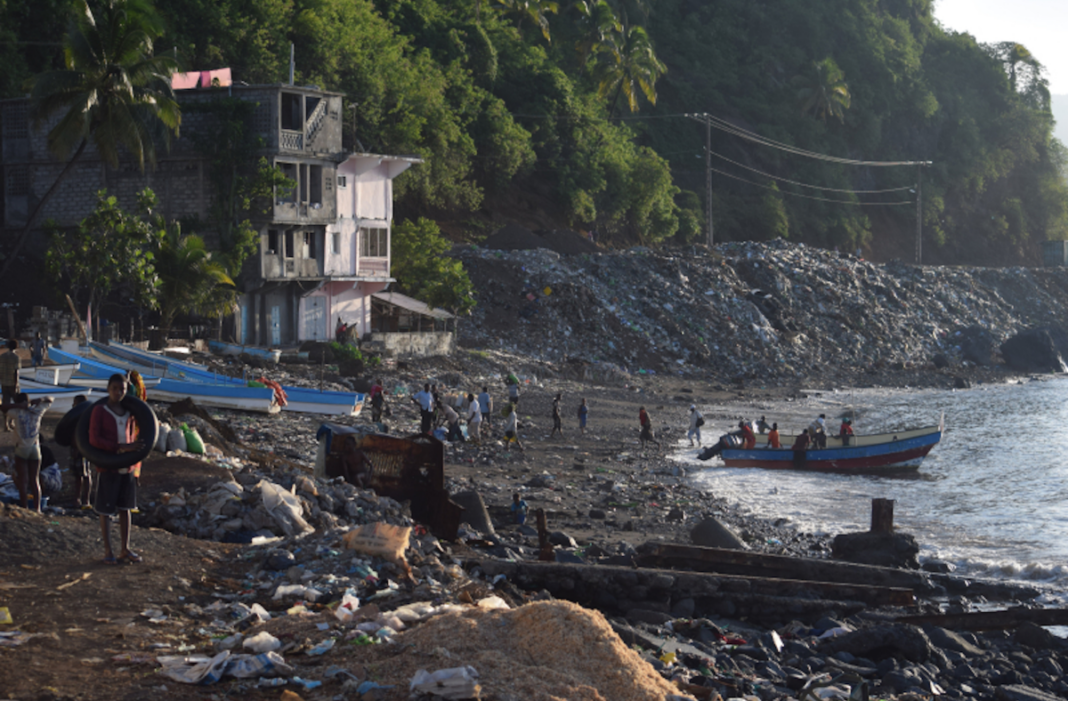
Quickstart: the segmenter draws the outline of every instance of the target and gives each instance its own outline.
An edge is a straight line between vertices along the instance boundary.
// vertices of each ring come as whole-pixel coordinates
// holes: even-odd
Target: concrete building
[[[268,213],[250,215],[260,235],[259,252],[248,260],[242,274],[243,291],[231,333],[237,341],[252,345],[284,345],[310,339],[330,339],[339,316],[362,336],[371,331],[371,295],[387,288],[390,278],[390,235],[392,220],[392,181],[420,158],[345,153],[342,144],[342,94],[292,85],[231,85],[229,70],[217,71],[176,75],[173,82],[183,111],[181,134],[168,151],[158,150],[158,168],[142,172],[136,163],[123,161],[117,169],[108,168],[90,145],[36,221],[53,220],[61,226],[74,226],[95,208],[97,191],[105,188],[124,208],[134,209],[137,193],[147,186],[157,193],[162,214],[167,218],[207,222],[216,187],[210,179],[211,158],[197,144],[216,124],[211,113],[188,108],[232,97],[255,104],[250,127],[262,144],[261,154],[297,184],[291,190],[276,191]],[[0,171],[3,187],[0,216],[4,237],[16,237],[29,215],[66,164],[50,157],[45,138],[50,125],[35,131],[30,124],[28,98],[0,101]],[[43,250],[44,242],[39,238],[30,249]],[[211,242],[212,232],[200,231]]]

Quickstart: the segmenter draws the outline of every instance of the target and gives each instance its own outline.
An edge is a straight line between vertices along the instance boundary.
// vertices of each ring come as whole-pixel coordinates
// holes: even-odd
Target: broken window
[[[322,166],[314,165],[309,166],[309,198],[308,202],[313,205],[322,205],[322,200],[323,170]]]
[[[279,232],[276,230],[269,230],[268,232],[267,253],[272,255],[277,254],[279,242]]]
[[[340,254],[341,250],[341,236],[340,232],[334,232],[332,235],[332,252],[336,255]]]
[[[317,258],[316,251],[316,247],[315,242],[316,236],[315,232],[306,231],[304,234],[304,254],[306,258],[313,259]]]
[[[300,164],[299,169],[300,176],[298,185],[300,193],[300,197],[299,201],[302,203],[307,203],[309,191],[308,164]]]
[[[290,259],[294,257],[294,235],[292,231],[285,231],[285,257]]]

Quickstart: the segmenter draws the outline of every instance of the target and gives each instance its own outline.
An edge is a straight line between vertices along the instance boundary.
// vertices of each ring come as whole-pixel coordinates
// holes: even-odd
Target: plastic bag
[[[255,635],[245,639],[242,644],[243,648],[250,650],[256,653],[262,653],[271,652],[279,649],[282,645],[281,641],[266,631],[261,631]]]
[[[187,447],[185,435],[183,431],[179,429],[175,429],[170,431],[167,438],[167,451],[186,451]]]
[[[356,610],[358,610],[360,605],[359,600],[352,589],[347,589],[344,593],[340,603],[334,612],[337,619],[344,623],[350,622],[354,617]]]
[[[231,654],[229,651],[223,651],[213,657],[199,656],[162,656],[157,658],[157,662],[162,666],[161,674],[180,682],[191,684],[211,684],[221,680]]]
[[[204,454],[204,444],[197,430],[189,427],[183,423],[181,427],[186,443],[186,451],[190,453],[200,455]]]
[[[472,666],[460,667],[440,670],[430,673],[425,670],[417,670],[410,683],[410,692],[416,692],[429,694],[446,699],[464,699],[477,698],[481,690],[480,686],[477,682],[478,673]]]
[[[162,421],[159,426],[159,430],[155,447],[158,452],[166,453],[168,448],[167,445],[168,438],[171,428],[169,424]]]
[[[289,537],[305,535],[315,531],[302,517],[302,508],[300,500],[294,494],[267,480],[262,480],[258,485],[264,507]]]

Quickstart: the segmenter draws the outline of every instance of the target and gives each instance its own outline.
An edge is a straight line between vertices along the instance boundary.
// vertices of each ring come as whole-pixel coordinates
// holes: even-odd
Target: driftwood
[[[1026,623],[1042,626],[1061,626],[1068,625],[1068,609],[1031,609],[1015,608],[1006,610],[951,614],[925,615],[910,616],[897,618],[897,622],[919,625],[933,625],[954,630],[976,631],[1014,628]]]

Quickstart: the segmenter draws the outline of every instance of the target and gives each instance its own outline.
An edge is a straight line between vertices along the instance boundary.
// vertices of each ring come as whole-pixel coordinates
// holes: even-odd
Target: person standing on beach
[[[90,509],[93,486],[92,470],[88,462],[81,454],[77,447],[76,442],[72,441],[69,450],[69,469],[74,478],[75,490],[75,507],[81,509]],[[78,395],[73,399],[72,408],[88,400],[85,395]]]
[[[581,435],[585,435],[585,431],[587,423],[588,409],[587,400],[582,397],[577,413]]]
[[[32,493],[36,510],[39,514],[42,509],[40,474],[41,449],[39,439],[41,421],[44,414],[54,401],[52,397],[39,398],[30,401],[26,393],[16,395],[14,403],[0,405],[4,412],[11,410],[15,412],[16,441],[15,454],[16,484],[20,497],[20,503],[23,508],[28,508],[28,494]]]
[[[560,409],[560,405],[562,398],[562,393],[557,393],[552,404],[552,411],[553,427],[550,438],[559,433],[562,437],[562,423]]]
[[[469,403],[467,411],[468,438],[477,444],[481,445],[481,435],[482,415],[479,403],[473,393],[469,393],[467,397]]]
[[[483,424],[487,430],[491,428],[490,420],[493,406],[492,399],[488,391],[488,387],[483,385],[482,392],[478,395],[478,399],[482,416]]]
[[[505,420],[505,440],[506,444],[513,441],[515,442],[519,450],[524,450],[518,435],[518,420],[515,405],[509,404],[509,413]]]
[[[31,352],[32,366],[36,368],[42,365],[47,350],[45,341],[42,339],[40,331],[37,331],[31,345]]]
[[[701,447],[701,434],[700,429],[704,422],[703,416],[695,405],[690,405],[690,426],[687,435],[690,441],[690,446],[694,448],[694,440],[696,437],[696,446]]]
[[[19,392],[19,370],[21,366],[21,360],[17,354],[18,341],[10,338],[7,343],[8,352],[0,356],[0,392],[2,392],[2,403],[6,405],[14,402],[16,396]],[[9,432],[14,429],[15,421],[14,416],[8,416],[5,409],[4,414],[4,432]]]
[[[510,404],[517,408],[519,399],[519,386],[518,382],[510,382],[507,383]]]
[[[96,468],[99,472],[94,506],[100,517],[101,532],[105,550],[104,564],[113,565],[123,561],[133,564],[142,562],[143,558],[130,549],[131,512],[136,507],[137,485],[141,464],[137,463],[127,468],[115,469]],[[127,389],[125,376],[115,373],[109,378],[107,387],[108,401],[93,407],[90,417],[89,444],[100,450],[118,454],[142,450],[142,442],[136,439],[136,423],[131,412],[127,411],[122,405]],[[117,515],[120,526],[120,545],[119,558],[115,557],[110,538],[110,519]]]
[[[433,397],[431,393],[431,388],[429,384],[424,384],[423,390],[414,394],[410,400],[420,408],[420,433],[427,434],[431,433],[433,418]]]
[[[648,442],[656,443],[658,449],[662,448],[660,442],[656,439],[652,429],[652,424],[651,420],[643,405],[639,410],[639,420],[641,428],[640,433],[640,440],[641,448],[644,450]]]
[[[804,429],[795,441],[792,447],[793,453],[793,466],[798,469],[804,469],[806,462],[806,455],[810,442],[809,429]]]

